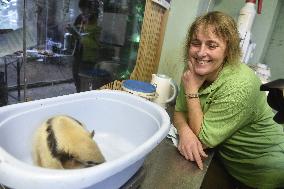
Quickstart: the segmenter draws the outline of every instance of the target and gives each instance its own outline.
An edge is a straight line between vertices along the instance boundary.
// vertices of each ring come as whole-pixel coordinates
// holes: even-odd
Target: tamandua
[[[69,116],[63,115],[59,115],[50,118],[46,121],[39,127],[35,133],[34,137],[33,146],[33,159],[35,164],[39,166],[47,168],[60,169],[70,169],[90,167],[105,162],[105,159],[98,146],[93,139],[94,131],[92,132],[87,131],[84,125],[75,119]]]

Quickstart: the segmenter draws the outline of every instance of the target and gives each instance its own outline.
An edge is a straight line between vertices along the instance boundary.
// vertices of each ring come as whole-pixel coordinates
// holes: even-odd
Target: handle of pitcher
[[[165,102],[168,103],[169,103],[175,100],[178,94],[178,86],[176,82],[172,79],[170,81],[170,85],[171,85],[173,89],[173,93],[171,97]]]

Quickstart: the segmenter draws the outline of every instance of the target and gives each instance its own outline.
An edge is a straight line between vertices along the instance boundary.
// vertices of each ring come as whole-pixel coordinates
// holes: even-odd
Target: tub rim
[[[58,182],[61,183],[63,188],[69,188],[77,182],[80,182],[80,186],[87,187],[100,182],[128,167],[127,165],[131,165],[143,158],[157,146],[166,136],[170,127],[170,120],[168,115],[165,110],[158,105],[140,97],[128,93],[123,91],[117,91],[105,89],[106,90],[96,90],[50,98],[33,101],[29,102],[29,104],[23,103],[7,106],[6,108],[0,109],[0,112],[12,110],[19,107],[23,108],[30,104],[34,107],[39,107],[46,104],[59,102],[63,99],[66,100],[69,98],[79,98],[90,95],[97,94],[99,99],[103,94],[114,95],[119,95],[126,96],[138,102],[143,102],[148,106],[153,108],[161,117],[161,123],[158,130],[148,139],[142,144],[129,153],[109,162],[93,167],[83,169],[69,170],[58,170],[42,168],[29,164],[18,159],[13,156],[0,146],[0,182],[8,186],[16,186],[12,183],[18,182],[15,184],[20,187],[29,182],[32,178],[34,181],[32,186],[39,185],[52,178],[52,185],[48,182],[48,188],[53,187],[58,187]],[[14,175],[16,171],[18,175]],[[12,178],[14,180],[8,180]],[[30,186],[24,185],[26,187]],[[41,174],[37,173],[41,172]]]

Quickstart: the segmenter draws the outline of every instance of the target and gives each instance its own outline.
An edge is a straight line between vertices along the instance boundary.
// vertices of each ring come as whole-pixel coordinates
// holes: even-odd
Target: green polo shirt
[[[201,131],[198,136],[202,143],[211,148],[217,147],[218,153],[226,168],[230,174],[242,182],[249,186],[259,188],[269,188],[284,187],[284,134],[282,126],[273,121],[274,114],[271,109],[267,104],[265,92],[260,91],[261,82],[254,72],[246,65],[241,63],[237,65],[226,65],[220,73],[218,77],[210,86],[204,87],[199,89],[201,106],[204,114]],[[175,111],[187,112],[187,108],[183,85],[182,83],[181,88],[176,102]]]

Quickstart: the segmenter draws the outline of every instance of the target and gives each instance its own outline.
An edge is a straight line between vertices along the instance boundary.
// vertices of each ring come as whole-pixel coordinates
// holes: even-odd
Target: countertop
[[[169,138],[165,138],[146,158],[144,163],[143,168],[145,172],[145,176],[139,189],[188,189],[188,188],[193,189],[199,189],[201,185],[209,166],[214,154],[213,150],[206,151],[208,157],[204,161],[204,167],[202,171],[197,167],[196,163],[185,159],[178,151]],[[169,115],[172,123],[174,107],[175,106],[171,106],[166,109]]]
[[[196,163],[185,159],[178,151],[177,149],[169,138],[164,138],[148,155],[145,160],[143,165],[131,179],[122,187],[120,189],[183,189],[198,189],[202,186],[206,174],[213,171],[208,170],[209,166],[212,161],[214,154],[214,150],[205,150],[208,156],[203,163],[204,168],[201,170],[197,167]],[[172,122],[174,108],[172,106],[167,108],[167,112],[169,115],[171,122]],[[213,170],[214,180],[216,179],[215,174]],[[211,184],[206,188],[211,188]],[[219,186],[223,186],[223,182],[222,184]]]
[[[188,189],[188,188],[193,189],[199,189],[201,185],[210,163],[214,154],[214,151],[207,151],[208,156],[204,162],[204,169],[200,170],[197,166],[195,162],[188,161],[181,155],[179,153],[176,147],[172,143],[170,139],[166,138],[146,157],[143,167],[145,171],[145,177],[141,184],[140,189]]]

